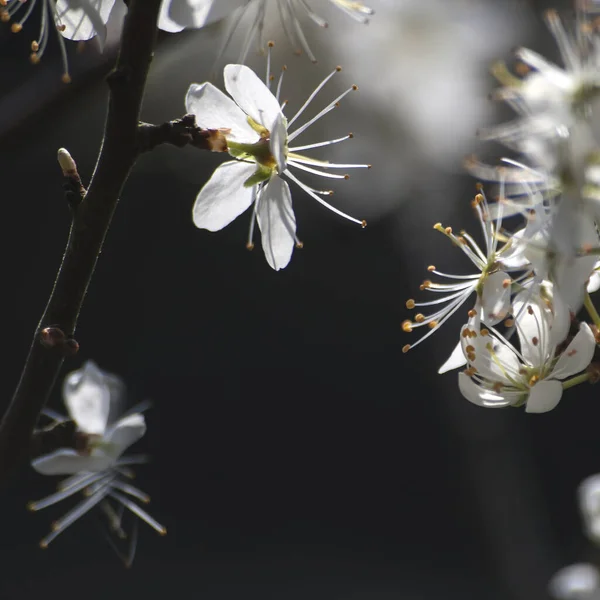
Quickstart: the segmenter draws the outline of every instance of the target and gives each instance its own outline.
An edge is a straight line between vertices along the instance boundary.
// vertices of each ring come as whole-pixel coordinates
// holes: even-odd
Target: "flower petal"
[[[260,196],[257,211],[257,220],[261,233],[263,250],[268,263],[274,270],[279,270],[287,266],[291,258],[295,243],[296,221],[292,206],[292,199],[288,184],[280,176],[274,176],[264,188]]]
[[[89,0],[56,0],[56,22],[62,36],[68,39],[78,41],[90,40],[95,35],[103,48],[106,37],[106,23],[116,0],[102,0],[93,3]]]
[[[551,358],[554,351],[550,333],[553,316],[538,294],[529,290],[525,290],[516,296],[513,303],[513,312],[515,319],[515,323],[519,339],[521,353],[526,362],[531,366],[540,368]]]
[[[593,357],[596,345],[593,333],[587,323],[582,322],[579,331],[565,350],[563,351],[549,377],[556,379],[563,379],[579,373],[588,367]]]
[[[143,414],[135,413],[120,420],[116,423],[107,431],[104,442],[110,445],[106,451],[114,458],[118,458],[127,448],[139,439],[145,434],[146,430],[145,420]]]
[[[100,472],[110,467],[114,460],[109,456],[102,453],[94,453],[88,456],[78,454],[74,449],[63,448],[55,451],[49,454],[38,457],[32,461],[32,467],[38,472],[44,475],[70,475],[82,472]]]
[[[516,400],[514,393],[498,394],[477,384],[473,379],[464,373],[459,373],[458,378],[460,391],[465,398],[474,404],[482,407],[501,408],[509,406]]]
[[[460,340],[449,357],[442,366],[438,369],[438,374],[442,374],[454,369],[459,368],[467,364],[467,360],[464,355],[462,345]]]
[[[247,4],[248,0],[163,0],[163,4],[161,10],[161,17],[159,20],[159,28],[168,31],[179,31],[185,28],[201,28],[209,24],[222,19],[235,10]],[[172,28],[165,28],[164,26]]]
[[[510,311],[511,301],[510,295],[511,291],[510,283],[511,279],[509,275],[503,271],[499,271],[487,277],[484,282],[483,286],[481,302],[483,311],[483,319],[486,324],[494,325],[506,318]]]
[[[526,404],[525,411],[529,413],[542,413],[547,412],[555,408],[561,399],[563,390],[562,385],[559,381],[553,380],[544,380],[539,382],[531,388]]]
[[[245,187],[244,183],[256,170],[256,164],[239,161],[229,161],[221,165],[216,169],[211,178],[199,192],[193,207],[193,220],[196,227],[216,232],[226,226],[250,206],[254,197],[255,187]]]
[[[280,105],[277,99],[256,74],[249,68],[244,65],[230,64],[224,68],[224,78],[226,90],[241,109],[257,123],[267,128],[271,127],[281,112]]]
[[[202,128],[213,129],[222,129],[229,130],[225,136],[238,141],[252,143],[259,139],[259,134],[248,124],[247,116],[234,101],[220,90],[210,83],[192,84],[189,88],[185,99],[186,111],[195,115],[197,125]]]
[[[287,147],[288,143],[287,138],[287,120],[283,114],[279,113],[270,129],[270,146],[271,152],[276,161],[279,173],[281,174],[287,169]]]
[[[82,369],[69,373],[65,378],[63,385],[63,392],[64,402],[69,414],[80,430],[88,434],[104,435],[110,410],[111,398],[111,389],[107,382],[105,373],[92,361],[87,361]]]

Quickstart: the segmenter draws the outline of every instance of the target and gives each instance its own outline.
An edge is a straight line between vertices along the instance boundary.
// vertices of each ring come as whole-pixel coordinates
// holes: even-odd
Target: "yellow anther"
[[[428,326],[431,330],[432,329],[436,328],[438,326],[438,322],[434,320],[430,322],[429,321]]]
[[[408,333],[412,332],[413,328],[412,325],[413,325],[411,321],[409,320],[404,320],[401,326],[404,332]]]
[[[410,349],[411,348],[410,344],[407,344],[403,346],[402,351],[403,353],[407,353]]]
[[[502,285],[503,288],[506,289],[510,287],[512,282],[510,278],[507,278],[503,280]]]
[[[22,29],[22,25],[18,23],[13,23],[11,26],[11,31],[14,33],[19,33]]]
[[[483,336],[489,336],[489,330],[485,329],[482,329],[480,333],[482,337]]]
[[[429,265],[427,268],[428,271],[431,272],[435,271],[436,269],[437,268],[433,265]]]
[[[414,309],[416,305],[415,300],[413,299],[408,299],[405,304],[407,309],[410,310]]]
[[[421,323],[425,320],[425,316],[421,313],[419,313],[415,315],[414,320],[417,323]]]
[[[419,286],[421,291],[422,291],[431,287],[432,283],[431,280],[424,280],[420,286]]]

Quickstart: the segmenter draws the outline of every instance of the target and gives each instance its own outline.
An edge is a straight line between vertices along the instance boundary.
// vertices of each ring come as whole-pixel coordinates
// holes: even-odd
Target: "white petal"
[[[226,90],[241,109],[257,123],[267,128],[272,126],[281,111],[279,102],[257,75],[249,68],[244,65],[231,64],[224,67],[224,78]]]
[[[162,0],[161,7],[158,19],[158,28],[163,31],[171,33],[176,33],[181,31],[186,27],[183,25],[178,23],[171,19],[170,14],[171,3],[172,4],[178,1],[176,0]]]
[[[276,161],[279,173],[281,174],[287,169],[287,154],[288,150],[287,129],[287,120],[283,114],[279,112],[270,130],[270,146],[271,152]]]
[[[569,309],[566,303],[564,302],[561,294],[554,293],[552,298],[553,320],[550,334],[551,336],[551,345],[556,346],[565,340],[568,334],[571,322],[571,317]]]
[[[260,196],[257,212],[257,220],[261,233],[263,250],[268,263],[274,270],[279,270],[287,266],[291,258],[295,243],[296,222],[292,206],[291,194],[288,184],[280,176],[274,176],[264,188]]]
[[[504,271],[499,271],[486,278],[483,286],[481,302],[483,310],[483,319],[486,324],[494,325],[506,318],[510,310],[510,298],[511,286],[505,283],[511,279]]]
[[[579,331],[568,346],[560,356],[554,368],[549,376],[556,379],[563,379],[579,373],[588,367],[593,357],[596,345],[593,333],[587,323],[582,322]]]
[[[557,600],[580,600],[587,598],[593,600],[597,597],[594,593],[598,591],[600,587],[600,575],[597,568],[593,565],[589,563],[577,563],[560,569],[550,580],[548,589],[551,596]]]
[[[131,445],[139,439],[145,434],[146,430],[145,420],[143,415],[137,413],[128,416],[120,420],[111,427],[106,433],[104,442],[110,446],[104,450],[116,459],[119,456]]]
[[[81,431],[90,434],[102,435],[105,431],[110,410],[111,396],[111,389],[106,380],[104,372],[92,361],[87,361],[82,369],[69,373],[65,378],[63,385],[63,392],[64,402],[71,417]]]
[[[542,413],[547,412],[555,408],[561,399],[563,390],[561,382],[554,380],[544,380],[539,382],[531,388],[527,401],[525,410],[529,413]]]
[[[526,290],[516,296],[513,303],[513,313],[515,317],[515,322],[520,344],[521,353],[525,360],[530,366],[541,367],[551,358],[554,350],[552,343],[550,332],[553,317],[537,293]]]
[[[87,0],[56,0],[56,20],[60,33],[67,39],[78,41],[88,40],[97,35],[102,48],[106,37],[106,29],[105,25],[116,0],[102,0],[94,2]]]
[[[259,134],[252,129],[248,123],[246,115],[234,101],[209,82],[203,84],[192,84],[189,88],[185,99],[186,111],[195,115],[197,125],[201,128],[231,130],[225,135],[237,141],[251,143],[259,140]]]
[[[249,207],[254,197],[255,187],[244,187],[244,183],[256,170],[256,164],[237,161],[230,161],[221,165],[216,169],[211,178],[199,192],[193,207],[193,220],[196,227],[216,232],[226,226]]]
[[[464,355],[461,342],[459,341],[449,357],[442,366],[438,369],[438,374],[442,374],[454,369],[459,368],[467,364],[467,360]]]
[[[161,19],[159,22],[159,27],[167,31],[176,31],[186,28],[200,28],[222,19],[235,10],[247,4],[248,0],[163,0]],[[165,29],[163,25],[174,27],[179,27],[179,29]]]
[[[482,407],[501,408],[510,406],[516,398],[514,394],[499,394],[484,388],[476,383],[467,375],[463,373],[459,373],[458,378],[460,391],[465,398],[474,404]]]
[[[587,286],[587,292],[591,294],[592,293],[597,291],[600,287],[600,272],[597,270],[594,270],[589,279]],[[598,263],[596,263],[596,269],[598,268]]]
[[[38,472],[44,475],[70,475],[82,472],[99,472],[111,467],[113,459],[103,453],[94,453],[89,456],[80,455],[75,450],[71,449],[63,448],[37,458],[32,461],[32,467]]]

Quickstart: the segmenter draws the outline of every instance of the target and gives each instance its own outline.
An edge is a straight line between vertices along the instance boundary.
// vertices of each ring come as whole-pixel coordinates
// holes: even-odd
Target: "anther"
[[[507,278],[503,280],[502,285],[503,288],[506,289],[510,287],[512,282],[510,278]]]
[[[436,329],[434,328],[438,327],[438,322],[434,320],[433,320],[427,324],[430,329]]]
[[[363,229],[367,226],[367,222],[366,220],[362,220],[361,223],[361,225]]]
[[[420,290],[422,291],[431,287],[432,283],[430,280],[424,280],[420,286]]]
[[[482,328],[480,332],[481,336],[489,336],[489,330],[488,330],[484,328],[483,330]]]
[[[304,246],[303,242],[299,240],[295,243],[295,248],[300,249],[302,249]]]
[[[22,29],[22,25],[18,23],[14,23],[11,25],[11,29],[12,33],[19,33]]]
[[[250,242],[249,241],[246,245],[246,249],[250,251],[252,251],[254,248],[254,243]]]
[[[425,320],[425,316],[421,313],[419,313],[415,315],[414,320],[417,323],[421,323]]]
[[[338,65],[339,66],[336,66],[335,70],[337,71],[335,72],[340,72],[342,69],[342,67]]]
[[[452,235],[452,231],[453,231],[451,227],[446,227],[444,230],[446,234],[450,235],[451,233]]]
[[[532,343],[535,347],[536,346],[539,344],[539,340],[538,338],[534,336],[532,339]]]
[[[401,326],[404,332],[408,333],[412,332],[413,328],[412,327],[412,322],[409,320],[404,320]]]
[[[403,346],[402,351],[403,353],[407,353],[410,349],[411,348],[410,344],[407,344]]]
[[[427,268],[428,271],[431,272],[435,271],[436,269],[437,268],[433,265],[429,265]]]
[[[409,310],[411,310],[415,308],[416,304],[414,299],[408,299],[405,304],[406,308]]]
[[[32,41],[31,44],[31,51],[33,52],[37,52],[39,49],[39,45],[37,41]]]
[[[355,91],[359,90],[358,89],[358,86],[354,84],[352,86],[352,90]]]
[[[514,326],[514,319],[506,319],[504,322],[504,326],[508,328],[510,328]]]
[[[468,312],[469,319],[470,318],[474,318],[477,314],[476,310],[474,309],[470,309]]]

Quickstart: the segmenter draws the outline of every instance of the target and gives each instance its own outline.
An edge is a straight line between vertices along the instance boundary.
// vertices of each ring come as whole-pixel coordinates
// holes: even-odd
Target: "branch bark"
[[[108,109],[103,139],[97,163],[87,192],[81,202],[73,208],[73,218],[67,245],[55,283],[43,315],[37,327],[19,383],[0,424],[0,482],[4,482],[15,467],[29,457],[32,434],[40,412],[46,402],[61,368],[64,358],[78,348],[73,336],[83,301],[123,186],[139,153],[138,134],[139,115],[147,77],[156,41],[158,16],[162,0],[131,0],[122,35],[120,48],[115,67],[107,79],[110,90]]]

